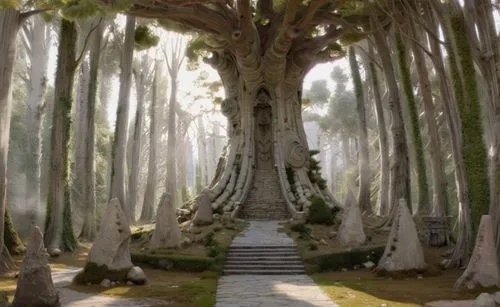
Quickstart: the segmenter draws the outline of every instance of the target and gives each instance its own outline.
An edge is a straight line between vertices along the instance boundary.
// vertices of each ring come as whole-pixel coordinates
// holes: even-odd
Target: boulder
[[[419,240],[417,230],[412,216],[404,199],[400,199],[397,210],[383,255],[379,261],[377,269],[390,272],[425,269],[427,265],[424,260],[424,255],[422,246]]]
[[[353,246],[359,246],[365,242],[366,238],[363,227],[363,223],[359,206],[352,192],[349,190],[346,197],[345,209],[341,224],[338,231],[337,237],[339,241],[342,245]]]
[[[493,296],[494,299],[496,304],[500,305],[500,291],[498,291],[494,293]]]
[[[197,210],[194,217],[193,222],[196,225],[203,225],[212,224],[213,220],[213,215],[210,198],[209,191],[205,189],[197,196],[196,200],[197,206]]]
[[[455,290],[464,287],[469,289],[473,289],[477,286],[488,287],[499,285],[500,283],[495,244],[493,239],[492,220],[490,215],[483,215],[481,218],[473,252],[467,267],[455,284]]]
[[[111,287],[111,281],[108,279],[103,279],[100,284],[101,287],[107,288]]]
[[[136,266],[133,266],[129,271],[127,275],[127,280],[137,285],[142,285],[146,283],[148,281],[144,272],[140,267]]]
[[[494,299],[490,294],[486,293],[481,293],[474,301],[474,307],[495,307],[496,304],[495,303]]]
[[[119,271],[128,270],[133,267],[130,254],[130,246],[131,234],[128,219],[123,210],[118,199],[114,198],[109,203],[101,222],[100,229],[88,256],[88,262],[96,264],[98,266],[104,266],[110,271]]]
[[[171,200],[171,195],[168,193],[163,193],[158,210],[156,220],[156,226],[149,244],[151,248],[174,248],[180,246],[182,237],[181,231],[176,217],[173,203]]]
[[[59,296],[53,283],[51,273],[43,240],[43,235],[39,227],[34,226],[28,242],[26,254],[23,260],[20,271],[12,307],[37,306],[44,306],[49,307],[56,306],[60,306]]]

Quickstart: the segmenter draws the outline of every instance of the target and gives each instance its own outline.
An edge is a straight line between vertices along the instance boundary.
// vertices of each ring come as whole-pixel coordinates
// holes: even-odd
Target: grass
[[[214,306],[218,275],[214,274],[175,272],[167,272],[163,270],[159,270],[144,268],[145,273],[148,278],[148,284],[141,286],[132,286],[122,285],[111,288],[103,288],[98,285],[72,285],[67,287],[80,292],[126,298],[150,298],[162,300],[169,302],[168,306],[181,307],[179,306],[192,307],[203,307]]]

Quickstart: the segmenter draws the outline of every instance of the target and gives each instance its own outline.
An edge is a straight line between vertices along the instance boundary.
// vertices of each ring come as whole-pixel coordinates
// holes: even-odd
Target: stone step
[[[272,255],[275,256],[295,256],[296,254],[296,252],[272,252],[266,253],[252,252],[246,253],[232,252],[228,252],[227,255],[228,259],[230,257],[250,257],[255,256],[253,257],[264,256]]]
[[[234,259],[232,260],[227,260],[225,263],[226,266],[237,265],[263,265],[267,266],[282,265],[299,265],[303,267],[303,264],[301,260],[289,260],[285,261],[281,260],[254,260],[238,259]]]
[[[250,256],[246,255],[248,256],[234,256],[232,257],[228,256],[226,257],[226,261],[240,260],[253,261],[279,261],[277,260],[284,261],[292,261],[301,260],[301,258],[295,255],[293,256],[279,256],[259,255],[254,255]]]
[[[295,246],[285,245],[261,245],[257,246],[239,245],[232,245],[231,247],[230,245],[230,250],[247,250],[266,249],[274,249],[272,250],[279,249],[292,250],[296,251],[296,247]]]
[[[283,264],[279,265],[259,264],[248,265],[240,264],[227,264],[224,266],[224,270],[304,270],[304,266],[302,264],[296,265],[298,264]]]
[[[247,254],[258,253],[265,254],[286,253],[296,253],[296,249],[294,248],[281,248],[277,249],[265,248],[243,249],[233,248],[228,249],[228,253],[236,253]]]
[[[223,270],[223,274],[226,275],[294,275],[305,274],[305,270],[276,270],[278,269],[272,270],[245,270],[237,269],[239,270],[234,269],[236,270]]]

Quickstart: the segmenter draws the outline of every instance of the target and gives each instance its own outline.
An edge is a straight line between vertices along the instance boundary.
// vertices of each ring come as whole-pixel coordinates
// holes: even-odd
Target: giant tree
[[[332,204],[333,200],[328,192],[313,184],[307,175],[309,156],[301,115],[302,91],[302,82],[306,73],[316,64],[333,60],[341,53],[342,46],[337,42],[341,35],[366,22],[365,18],[358,13],[347,10],[338,1],[314,0],[306,3],[301,1],[278,1],[260,0],[255,2],[247,0],[206,2],[202,1],[157,1],[136,0],[129,13],[139,16],[164,19],[164,23],[180,25],[185,29],[200,32],[204,35],[197,39],[204,48],[212,52],[212,57],[206,57],[205,61],[217,70],[224,85],[226,98],[222,103],[222,112],[227,116],[229,125],[229,146],[216,183],[209,189],[213,207],[223,207],[232,212],[235,204],[244,202],[253,181],[261,178],[253,178],[253,165],[258,165],[260,156],[278,172],[282,192],[291,213],[296,215],[310,205],[309,197],[314,194]],[[264,143],[255,142],[260,130],[266,133]],[[293,178],[288,179],[286,173],[287,167],[294,172]],[[292,185],[300,188],[296,194],[292,193]]]

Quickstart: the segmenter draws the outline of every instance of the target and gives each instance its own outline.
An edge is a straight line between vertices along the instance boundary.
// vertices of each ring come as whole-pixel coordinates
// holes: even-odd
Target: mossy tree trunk
[[[83,161],[84,167],[83,178],[79,178],[82,185],[82,192],[81,199],[83,200],[84,218],[83,225],[79,237],[89,241],[93,240],[97,232],[96,219],[96,179],[95,150],[96,135],[95,130],[96,103],[97,97],[97,82],[99,74],[99,64],[100,60],[102,36],[104,31],[104,26],[101,20],[96,20],[97,24],[92,37],[92,43],[90,51],[90,63],[89,78],[87,96],[87,110],[85,120],[85,126],[87,127],[86,138],[84,141],[84,157]]]
[[[6,209],[5,214],[4,236],[4,240],[5,246],[9,251],[12,254],[20,254],[21,252],[24,248],[24,246],[15,228],[12,220],[9,213]]]
[[[413,142],[415,147],[416,155],[415,154],[416,165],[417,181],[419,190],[418,207],[416,212],[421,215],[429,214],[430,210],[429,195],[424,151],[422,137],[420,132],[419,115],[418,107],[415,99],[409,66],[407,60],[408,54],[406,46],[398,30],[396,33],[396,40],[397,56],[400,72],[402,85],[408,106],[410,117],[410,123],[406,123],[408,128],[412,130]]]
[[[369,162],[369,147],[365,105],[365,95],[355,51],[354,47],[349,47],[349,60],[356,98],[357,107],[358,123],[359,160],[358,158],[359,172],[359,176],[360,180],[358,196],[359,207],[362,212],[372,213],[372,208],[370,198],[371,172]]]
[[[427,45],[422,40],[420,32],[413,21],[410,19],[410,35],[414,36],[411,42],[411,46],[413,53],[420,86],[420,95],[421,93],[424,109],[424,117],[427,128],[429,143],[429,153],[432,169],[433,199],[431,208],[423,207],[431,211],[417,210],[420,215],[429,214],[433,216],[443,217],[446,215],[448,204],[447,193],[447,186],[445,176],[440,142],[434,105],[428,71],[426,65],[424,54],[418,42],[422,42],[423,45]]]
[[[51,164],[49,174],[49,189],[47,201],[47,208],[44,240],[49,252],[57,250],[66,251],[73,251],[77,244],[73,230],[70,197],[69,154],[73,86],[76,68],[75,51],[77,36],[75,23],[64,19],[61,21],[55,86],[55,91],[51,137]]]
[[[127,166],[126,162],[127,152],[127,140],[128,120],[130,100],[130,94],[132,74],[132,65],[134,46],[135,25],[136,17],[127,14],[125,32],[125,39],[121,55],[121,62],[120,86],[116,121],[111,160],[111,176],[109,200],[117,197],[123,209],[130,219],[130,213],[128,203],[126,197],[126,180]]]
[[[11,8],[12,9],[0,9],[0,53],[2,56],[0,58],[0,274],[10,269],[13,264],[9,252],[4,243],[4,230],[5,220],[4,222],[7,198],[7,169],[8,153],[12,99],[12,80],[16,49],[16,36],[21,23],[21,15],[19,11]]]

